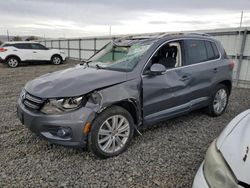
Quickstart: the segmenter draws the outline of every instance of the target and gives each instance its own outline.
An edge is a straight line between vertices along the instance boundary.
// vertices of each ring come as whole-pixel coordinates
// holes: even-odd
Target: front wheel
[[[61,64],[62,63],[62,59],[59,55],[55,55],[53,56],[52,56],[51,60],[52,64],[57,65]]]
[[[209,114],[209,115],[214,116],[219,116],[223,114],[226,109],[226,108],[228,104],[229,95],[229,91],[227,87],[226,86],[222,84],[218,84],[215,88],[214,92],[212,96],[212,98],[209,105],[207,109]]]
[[[118,155],[127,149],[129,144],[132,139],[134,132],[134,122],[129,112],[126,110],[118,106],[114,106],[105,110],[100,114],[97,117],[94,121],[91,128],[88,139],[88,145],[90,150],[97,156],[101,158],[105,158],[112,157]]]

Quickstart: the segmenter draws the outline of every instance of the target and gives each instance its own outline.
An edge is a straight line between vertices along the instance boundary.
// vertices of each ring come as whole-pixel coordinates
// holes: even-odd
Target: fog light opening
[[[69,128],[59,128],[56,134],[57,136],[63,138],[71,135],[71,129]]]

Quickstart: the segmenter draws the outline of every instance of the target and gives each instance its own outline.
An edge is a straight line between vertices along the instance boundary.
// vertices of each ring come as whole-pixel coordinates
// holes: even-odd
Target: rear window
[[[207,53],[205,45],[205,42],[202,40],[189,40],[185,41],[186,52],[187,60],[186,64],[189,65],[199,63],[207,60]]]
[[[185,40],[186,56],[186,64],[189,65],[198,63],[211,60],[218,59],[220,55],[217,47],[215,43],[210,41],[202,40],[187,40],[186,42]]]

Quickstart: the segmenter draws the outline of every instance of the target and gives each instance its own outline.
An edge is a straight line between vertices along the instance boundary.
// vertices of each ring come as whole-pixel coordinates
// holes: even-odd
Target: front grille
[[[40,110],[43,105],[45,101],[44,99],[34,96],[26,92],[24,96],[23,97],[23,104],[28,108],[35,110]]]

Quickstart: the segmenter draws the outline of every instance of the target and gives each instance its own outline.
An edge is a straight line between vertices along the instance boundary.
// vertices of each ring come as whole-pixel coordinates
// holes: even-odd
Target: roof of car
[[[39,42],[31,41],[7,41],[9,42],[5,42],[5,44],[14,44],[23,43],[21,44],[26,43],[37,43]]]
[[[132,36],[128,36],[118,39],[114,40],[113,43],[117,46],[130,46],[134,44],[142,43],[155,42],[163,39],[167,39],[172,40],[170,39],[187,38],[193,38],[208,39],[212,39],[210,36],[210,35],[203,33],[160,33],[158,34],[150,35],[144,34],[146,35]]]

